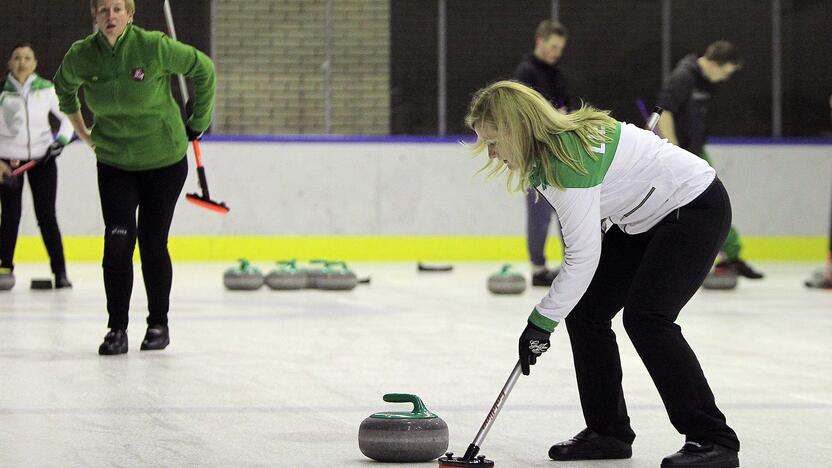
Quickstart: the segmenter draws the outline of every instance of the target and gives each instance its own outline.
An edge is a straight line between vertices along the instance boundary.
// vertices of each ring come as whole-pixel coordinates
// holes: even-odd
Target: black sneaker
[[[148,327],[146,334],[140,348],[142,350],[161,350],[166,348],[170,342],[169,335],[169,328],[164,325],[154,325]]]
[[[761,279],[765,276],[763,274],[755,270],[742,259],[736,259],[732,260],[725,260],[718,263],[715,268],[733,271],[739,275],[749,279]]]
[[[72,283],[68,279],[66,273],[56,273],[55,278],[54,285],[55,289],[72,288]]]
[[[532,286],[541,286],[550,287],[559,272],[559,267],[552,270],[546,269],[532,275]]]
[[[618,439],[610,436],[605,436],[586,428],[574,437],[566,441],[558,443],[552,446],[549,451],[549,457],[554,460],[559,461],[591,460],[608,459],[627,459],[632,457],[632,445]]]
[[[735,468],[739,466],[738,452],[727,447],[711,443],[700,443],[693,441],[687,441],[678,452],[663,459],[661,465],[662,468]]]
[[[110,355],[123,354],[128,352],[128,338],[126,330],[116,329],[111,329],[105,336],[103,343],[99,346],[99,355]]]

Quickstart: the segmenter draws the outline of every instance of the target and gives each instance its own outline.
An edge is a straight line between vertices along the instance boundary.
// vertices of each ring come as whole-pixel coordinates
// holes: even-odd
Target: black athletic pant
[[[615,334],[611,328],[611,319],[623,308],[623,322],[625,329],[657,388],[674,427],[689,440],[710,441],[738,450],[739,442],[735,433],[727,424],[724,416],[717,407],[711,390],[695,355],[675,322],[680,311],[700,286],[712,265],[731,225],[730,199],[718,178],[708,189],[688,205],[674,211],[648,232],[630,236],[614,226],[604,235],[600,264],[586,293],[565,320],[571,341],[582,407],[587,426],[598,433],[613,436],[631,444],[635,436],[630,426],[621,384],[622,372]]]
[[[149,313],[147,320],[148,325],[167,325],[167,318],[172,277],[172,267],[167,245],[169,231],[175,207],[187,176],[187,162],[184,158],[171,166],[145,171],[125,171],[98,162],[98,183],[105,228],[105,241],[103,263],[104,282],[109,316],[108,328],[127,329],[129,305],[133,286],[133,268],[132,259],[135,245],[138,240]]]
[[[61,235],[57,222],[55,208],[57,184],[57,167],[54,158],[45,164],[39,163],[25,173],[30,185],[36,217],[44,243],[50,258],[50,264],[53,274],[65,273],[65,261]],[[24,176],[19,176],[15,186],[0,185],[0,267],[14,269],[14,256],[22,211],[22,196],[24,181]]]

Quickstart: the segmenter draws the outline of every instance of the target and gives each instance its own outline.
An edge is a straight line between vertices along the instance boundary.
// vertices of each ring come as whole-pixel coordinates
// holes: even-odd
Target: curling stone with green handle
[[[413,403],[413,410],[408,412],[382,412],[371,415],[362,422],[359,429],[359,448],[364,455],[372,459],[383,462],[425,462],[433,460],[444,454],[448,447],[449,436],[447,424],[440,418],[429,411],[418,396],[410,394],[386,394],[383,398],[385,402],[402,403]]]
[[[348,268],[346,263],[342,261],[336,262],[327,262],[323,271],[323,275],[317,279],[318,288],[326,290],[351,290],[355,288],[358,283],[357,275]]]
[[[495,294],[519,294],[525,291],[526,287],[526,282],[524,276],[518,273],[511,271],[511,264],[505,264],[500,271],[488,277],[487,286],[488,290]]]
[[[296,265],[296,260],[279,261],[277,263],[278,267],[270,272],[265,279],[266,284],[273,290],[296,290],[305,288],[307,281],[306,272],[299,270]]]
[[[223,276],[223,283],[226,288],[230,290],[258,290],[264,283],[264,278],[261,272],[256,268],[252,266],[248,260],[240,258],[238,266],[226,270]]]
[[[0,268],[0,291],[4,291],[12,289],[15,285],[16,282],[14,274],[10,268]]]
[[[736,288],[738,283],[738,274],[733,269],[727,268],[722,268],[714,267],[708,274],[702,285],[703,288],[709,290],[731,290]]]
[[[318,280],[324,275],[325,265],[328,261],[323,259],[314,259],[309,261],[310,265],[306,268],[302,270],[306,273],[306,288],[314,289],[318,288]]]

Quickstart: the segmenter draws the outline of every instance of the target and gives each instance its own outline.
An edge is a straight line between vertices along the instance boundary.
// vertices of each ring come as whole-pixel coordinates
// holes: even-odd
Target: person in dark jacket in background
[[[659,132],[672,143],[706,160],[709,164],[713,165],[704,148],[707,136],[705,119],[707,112],[707,106],[716,83],[728,80],[742,65],[742,59],[736,47],[731,42],[720,40],[709,45],[704,55],[700,57],[695,54],[690,54],[681,59],[664,84],[659,94],[657,105],[665,109],[658,125]],[[762,279],[764,275],[755,270],[740,258],[741,244],[739,233],[733,225],[721,250],[721,258],[716,268],[733,271],[742,276],[752,279]]]
[[[557,65],[564,51],[568,34],[566,28],[557,21],[545,20],[538,25],[535,34],[535,46],[533,52],[525,56],[513,73],[512,78],[538,91],[559,111],[566,113],[571,109],[572,104],[564,74]],[[549,270],[546,265],[545,246],[553,211],[550,205],[541,197],[537,197],[535,191],[528,191],[526,195],[527,217],[527,247],[532,265],[532,285],[549,287],[559,270]]]

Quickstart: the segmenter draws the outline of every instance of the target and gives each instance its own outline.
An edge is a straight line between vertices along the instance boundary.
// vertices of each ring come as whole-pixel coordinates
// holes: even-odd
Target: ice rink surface
[[[106,312],[100,269],[96,264],[69,264],[73,291],[29,291],[29,279],[48,272],[44,264],[19,264],[17,288],[0,296],[0,467],[136,466],[193,466],[358,467],[382,466],[363,457],[357,446],[358,426],[371,412],[409,408],[382,402],[385,392],[414,392],[449,424],[452,450],[462,453],[474,436],[516,360],[516,341],[532,308],[546,290],[536,287],[519,296],[497,297],[485,291],[486,277],[501,265],[494,263],[457,263],[454,273],[417,273],[415,263],[352,264],[359,275],[372,275],[372,282],[351,292],[299,291],[228,292],[221,287],[221,273],[229,264],[177,263],[170,318],[172,344],[165,351],[139,352],[145,329],[145,298],[138,267],[131,318],[129,354],[113,357],[98,357],[97,348],[106,331]],[[818,264],[759,264],[768,277],[758,282],[744,281],[732,292],[699,291],[678,319],[704,368],[721,408],[742,441],[742,467],[832,467],[832,293],[806,290],[801,283]],[[570,437],[584,428],[566,329],[555,330],[552,348],[526,378],[522,376],[481,450],[500,467],[657,467],[663,457],[680,449],[683,439],[670,424],[657,393],[617,318],[615,324],[623,360],[625,392],[636,437],[631,461],[559,463],[546,458],[550,444]],[[432,462],[405,466],[437,466]]]

